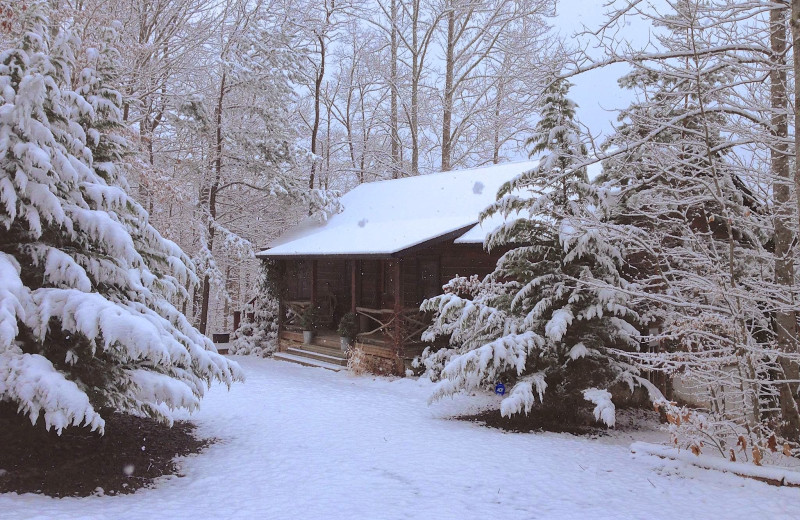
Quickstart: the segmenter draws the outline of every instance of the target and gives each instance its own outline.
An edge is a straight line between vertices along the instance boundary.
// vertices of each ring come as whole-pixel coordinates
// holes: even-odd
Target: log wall
[[[288,300],[308,300],[314,295],[326,321],[325,328],[335,328],[342,315],[350,310],[352,297],[351,279],[352,263],[355,262],[357,275],[361,276],[356,289],[357,306],[373,308],[393,308],[395,287],[394,278],[394,262],[401,261],[401,280],[402,302],[405,307],[418,306],[424,299],[441,293],[443,285],[455,276],[486,275],[493,270],[502,252],[486,253],[481,245],[444,243],[410,251],[400,258],[348,260],[335,258],[311,260],[286,259],[286,283]],[[312,262],[316,262],[316,276],[312,276]],[[315,283],[312,289],[312,279]]]

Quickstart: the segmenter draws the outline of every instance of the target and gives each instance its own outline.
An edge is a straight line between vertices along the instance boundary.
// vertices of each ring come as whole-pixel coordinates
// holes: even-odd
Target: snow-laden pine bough
[[[25,9],[14,7],[19,25],[12,30],[12,44],[0,54],[0,226],[4,229],[0,237],[0,400],[13,402],[34,423],[41,418],[47,428],[59,431],[70,425],[86,425],[102,433],[105,413],[115,410],[144,415],[170,422],[170,411],[176,408],[195,409],[207,386],[217,380],[229,385],[244,378],[239,366],[218,354],[210,340],[200,333],[172,303],[188,297],[187,288],[197,281],[190,258],[149,224],[147,212],[128,194],[123,157],[127,146],[121,134],[121,95],[114,88],[117,68],[116,29],[103,30],[101,38],[84,47],[70,31],[68,22],[49,22],[47,2],[34,2]],[[83,49],[85,68],[74,71],[75,54]]]

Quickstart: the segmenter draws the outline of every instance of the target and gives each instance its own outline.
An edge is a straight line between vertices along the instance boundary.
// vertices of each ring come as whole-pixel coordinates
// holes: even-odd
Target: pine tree
[[[588,162],[575,117],[575,104],[566,97],[569,83],[557,80],[545,93],[540,120],[530,141],[533,154],[543,153],[539,166],[501,187],[497,202],[484,212],[483,218],[502,213],[507,222],[488,237],[489,248],[511,248],[500,259],[495,270],[484,281],[457,279],[448,284],[449,293],[424,302],[423,309],[435,312],[434,323],[424,339],[431,340],[440,335],[450,335],[450,347],[422,357],[430,375],[439,382],[434,398],[461,391],[492,386],[497,382],[514,383],[509,394],[501,404],[503,416],[531,412],[536,405],[540,413],[557,408],[580,419],[589,400],[595,404],[594,417],[612,427],[614,423],[614,407],[608,390],[615,382],[635,383],[639,379],[631,368],[611,355],[610,348],[635,349],[639,316],[630,306],[622,289],[627,284],[620,273],[624,255],[605,241],[595,225],[605,217],[597,201],[600,194],[589,184],[583,164]]]
[[[183,252],[148,223],[148,213],[128,195],[121,159],[126,146],[121,133],[121,95],[114,89],[115,69],[114,30],[107,31],[100,47],[87,49],[86,67],[73,79],[74,53],[81,45],[66,26],[50,26],[46,2],[37,2],[18,12],[23,25],[14,45],[0,55],[0,92],[3,102],[0,119],[0,247],[0,399],[12,402],[35,423],[42,417],[46,429],[85,425],[103,432],[104,416],[114,410],[145,415],[169,422],[172,408],[195,409],[206,387],[216,380],[229,384],[244,377],[238,366],[216,353],[212,342],[198,332],[172,304],[171,299],[187,297],[184,285],[197,282],[191,262]]]

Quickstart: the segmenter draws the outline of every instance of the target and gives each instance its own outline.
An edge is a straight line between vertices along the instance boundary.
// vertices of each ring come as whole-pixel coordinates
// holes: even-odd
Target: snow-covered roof
[[[478,225],[479,213],[495,201],[497,192],[501,185],[519,174],[536,166],[537,161],[525,161],[465,170],[461,170],[361,184],[343,196],[341,200],[344,210],[322,223],[309,219],[284,234],[257,255],[267,257],[315,256],[388,256],[429,241],[455,234],[457,243],[482,243],[487,234],[501,224],[492,220]]]

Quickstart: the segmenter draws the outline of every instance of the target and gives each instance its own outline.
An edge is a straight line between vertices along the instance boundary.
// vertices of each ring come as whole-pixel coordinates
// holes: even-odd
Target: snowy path
[[[598,441],[558,434],[511,434],[441,417],[469,406],[463,399],[426,406],[431,384],[409,379],[392,381],[352,376],[270,360],[238,358],[248,376],[247,384],[235,386],[230,393],[219,387],[209,393],[196,417],[200,434],[222,439],[202,454],[183,460],[185,477],[164,478],[157,489],[147,489],[130,496],[53,499],[32,495],[0,495],[0,518],[217,519],[497,519],[693,519],[698,518],[762,520],[800,518],[800,490],[774,487],[728,475],[695,469],[647,456],[634,458],[626,446],[604,439]]]

